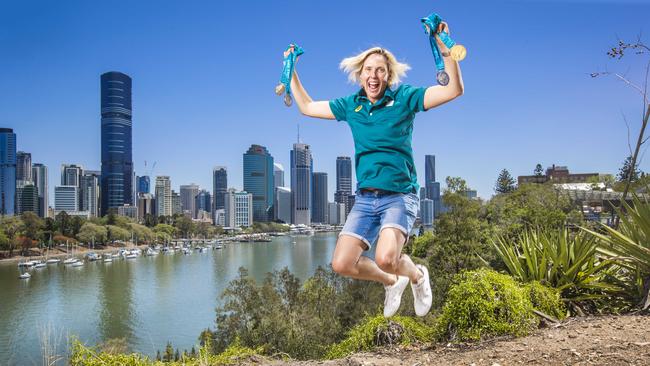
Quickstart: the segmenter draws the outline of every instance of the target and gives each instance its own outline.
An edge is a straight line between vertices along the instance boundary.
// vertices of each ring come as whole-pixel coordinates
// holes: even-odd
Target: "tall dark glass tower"
[[[120,72],[108,72],[101,75],[101,161],[101,212],[104,216],[109,210],[126,204],[133,205],[133,187],[132,134],[132,81],[129,76]]]
[[[323,224],[327,223],[328,211],[328,193],[327,188],[328,184],[327,173],[323,172],[313,172],[312,209],[312,215],[311,219],[312,223],[319,223]]]
[[[243,187],[245,191],[253,195],[253,218],[254,222],[264,222],[271,221],[273,216],[274,188],[274,175],[273,170],[274,164],[274,160],[268,151],[266,147],[253,144],[243,156]]]
[[[213,198],[214,210],[220,210],[225,209],[225,195],[227,192],[227,168],[223,166],[217,166],[213,168]]]
[[[435,171],[435,155],[425,155],[425,186],[426,190],[425,197],[426,198],[433,200],[435,195],[434,188],[434,183],[436,182]]]
[[[0,128],[0,216],[5,215],[14,215],[16,202],[16,172],[17,168],[16,149],[16,135],[11,128]]]
[[[290,154],[291,168],[291,220],[293,224],[302,224],[307,225],[311,224],[312,190],[313,186],[312,181],[313,161],[309,145],[301,143],[294,143]]]

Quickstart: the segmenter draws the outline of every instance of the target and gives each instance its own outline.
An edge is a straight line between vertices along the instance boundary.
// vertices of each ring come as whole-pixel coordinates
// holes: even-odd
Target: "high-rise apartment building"
[[[194,219],[196,218],[196,198],[199,192],[199,186],[195,184],[190,184],[188,185],[181,185],[180,188],[181,212],[185,214],[189,214],[190,217]]]
[[[253,223],[253,195],[244,191],[238,192],[234,189],[229,189],[225,196],[225,226],[233,228],[242,227],[250,227]]]
[[[314,172],[312,176],[313,178],[312,201],[312,215],[311,219],[312,223],[328,224],[328,185],[327,173],[321,172]]]
[[[291,223],[308,225],[311,223],[312,189],[312,183],[313,161],[309,145],[302,143],[295,143],[290,155],[291,163],[291,183],[292,205],[292,216]]]
[[[48,181],[48,171],[47,167],[40,163],[36,163],[32,165],[32,178],[37,189],[38,193],[38,216],[42,218],[47,217],[48,213],[49,204]]]
[[[155,189],[156,209],[156,215],[161,216],[172,216],[172,199],[171,182],[169,176],[157,176],[156,179]]]
[[[149,193],[140,193],[138,197],[138,203],[137,207],[138,211],[138,220],[143,223],[147,215],[156,216],[156,201],[153,195]]]
[[[14,215],[15,211],[16,185],[16,170],[17,166],[16,155],[16,135],[11,128],[0,128],[0,216],[5,215]]]
[[[253,215],[254,221],[264,222],[271,221],[273,217],[274,187],[274,160],[268,151],[266,147],[253,144],[243,155],[243,186],[245,191],[253,195]]]
[[[132,80],[128,75],[114,71],[101,74],[101,205],[102,215],[106,214],[109,209],[134,204],[133,190],[133,180],[134,174],[132,156]]]

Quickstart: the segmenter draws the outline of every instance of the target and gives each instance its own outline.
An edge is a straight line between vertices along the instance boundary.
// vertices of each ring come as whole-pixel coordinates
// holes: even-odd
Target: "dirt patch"
[[[650,365],[650,316],[640,316],[615,316],[571,318],[560,324],[539,330],[528,336],[520,338],[495,339],[471,344],[439,344],[389,349],[382,349],[372,353],[359,353],[343,359],[330,361],[295,361],[291,362],[260,360],[251,360],[246,364],[259,364],[307,366],[314,365],[339,366],[438,365],[556,365]]]

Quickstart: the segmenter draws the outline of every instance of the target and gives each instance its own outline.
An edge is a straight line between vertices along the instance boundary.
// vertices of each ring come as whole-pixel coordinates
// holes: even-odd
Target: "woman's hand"
[[[443,21],[438,26],[438,28],[435,33],[434,36],[437,42],[438,48],[439,48],[441,52],[445,53],[449,52],[449,50],[445,44],[441,41],[438,34],[443,31],[450,35],[450,31],[449,27],[447,23]]]

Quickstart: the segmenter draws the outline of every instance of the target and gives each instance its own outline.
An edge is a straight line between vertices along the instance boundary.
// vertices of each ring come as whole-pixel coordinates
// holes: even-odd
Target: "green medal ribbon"
[[[284,57],[283,66],[283,70],[281,75],[280,82],[275,89],[275,93],[280,97],[286,90],[286,94],[284,98],[284,102],[286,106],[291,106],[292,102],[290,84],[294,69],[297,57],[303,54],[304,50],[296,44],[289,44],[286,51],[287,55]]]

